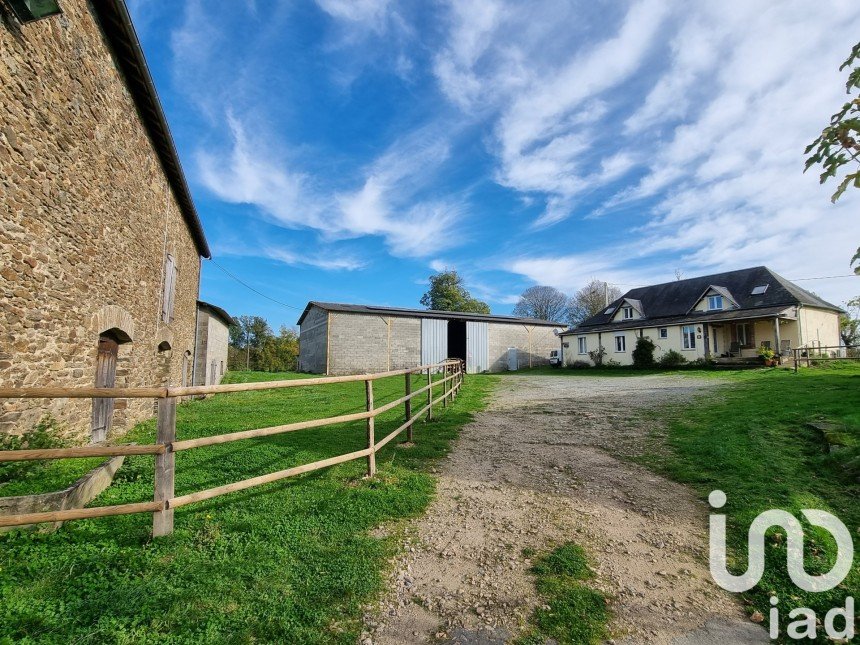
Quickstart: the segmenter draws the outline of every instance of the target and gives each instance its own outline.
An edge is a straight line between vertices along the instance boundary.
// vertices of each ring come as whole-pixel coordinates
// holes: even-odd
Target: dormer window
[[[723,310],[723,296],[719,295],[713,295],[708,297],[708,310]]]
[[[633,319],[634,315],[634,311],[633,307],[627,306],[626,306],[622,308],[623,315],[623,319],[627,320],[629,319]]]

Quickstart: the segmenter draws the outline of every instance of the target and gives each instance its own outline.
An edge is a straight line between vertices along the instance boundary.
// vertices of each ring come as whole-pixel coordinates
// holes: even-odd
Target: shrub
[[[617,368],[621,367],[621,363],[613,359],[608,359],[610,360],[605,361],[602,366],[606,368]]]
[[[577,360],[568,366],[572,369],[582,369],[589,368],[592,366],[589,362],[582,360]]]
[[[21,435],[8,435],[0,436],[0,450],[39,449],[45,449],[63,447],[57,422],[51,415],[45,415],[33,429],[25,432]],[[8,462],[0,464],[0,484],[8,482],[43,469],[51,462],[41,460],[37,461],[24,461]]]
[[[655,343],[648,337],[639,337],[632,354],[633,358],[633,363],[636,368],[648,368],[653,366],[655,362],[654,357]]]
[[[686,363],[687,359],[679,352],[675,350],[670,350],[659,358],[658,364],[662,367],[667,368],[676,367]]]
[[[601,344],[598,349],[588,352],[588,354],[591,359],[596,367],[601,367],[603,364],[603,360],[607,352]]]

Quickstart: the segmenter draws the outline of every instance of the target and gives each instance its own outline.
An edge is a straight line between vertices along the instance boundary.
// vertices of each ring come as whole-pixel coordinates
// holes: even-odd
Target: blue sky
[[[860,5],[854,0],[813,2],[531,1],[402,2],[370,0],[128,2],[166,112],[216,261],[263,293],[301,310],[309,299],[416,307],[432,272],[447,267],[459,270],[473,294],[488,301],[494,313],[508,313],[525,287],[545,283],[571,293],[593,277],[628,286],[673,280],[677,268],[686,276],[764,264],[791,279],[849,274],[848,261],[860,241],[857,213],[860,193],[848,194],[835,206],[828,201],[834,186],[819,186],[814,172],[803,176],[803,150],[844,100],[844,75],[836,71],[860,33]],[[201,296],[235,314],[261,314],[274,325],[294,324],[299,312],[262,299],[205,262]],[[856,277],[799,282],[837,304],[860,292]]]

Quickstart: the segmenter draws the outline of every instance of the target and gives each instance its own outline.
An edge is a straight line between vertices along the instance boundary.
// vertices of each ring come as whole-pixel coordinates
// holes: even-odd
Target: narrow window
[[[587,353],[587,337],[578,337],[578,354],[582,355]]]
[[[166,258],[165,267],[164,288],[162,296],[162,321],[168,323],[172,322],[174,318],[174,304],[177,274],[178,272],[174,257],[169,253]]]
[[[668,328],[660,328],[659,331],[659,338],[662,339],[667,339],[668,337]]]
[[[623,335],[616,335],[615,338],[615,350],[618,354],[626,351],[626,337]]]
[[[691,326],[685,326],[682,328],[683,348],[687,350],[695,349],[696,345],[696,332],[695,327]]]
[[[739,346],[744,347],[748,347],[750,337],[747,323],[741,323],[736,326],[737,340]]]
[[[715,295],[713,296],[709,296],[708,301],[708,306],[709,310],[723,310],[723,297],[720,295]]]
[[[634,316],[634,311],[633,307],[623,307],[623,318],[626,319],[632,319]]]
[[[223,376],[224,372],[224,363],[222,360],[220,363],[220,375]]]

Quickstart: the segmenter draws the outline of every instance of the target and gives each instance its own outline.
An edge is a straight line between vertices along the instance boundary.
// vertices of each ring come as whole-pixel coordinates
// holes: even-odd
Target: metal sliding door
[[[467,373],[479,373],[489,370],[488,335],[488,323],[467,321],[466,324],[466,334],[467,356],[466,367]]]
[[[448,348],[448,321],[440,319],[426,319],[421,319],[421,364],[425,365],[430,364],[439,363],[447,358]]]

